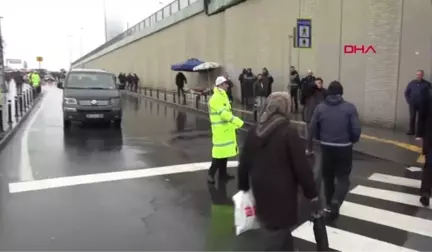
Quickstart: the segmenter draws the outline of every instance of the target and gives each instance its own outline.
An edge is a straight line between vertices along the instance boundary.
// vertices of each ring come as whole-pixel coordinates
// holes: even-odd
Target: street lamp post
[[[67,38],[68,36],[68,41],[69,57],[69,63],[72,64],[72,43],[71,41],[73,37],[73,35],[68,35]]]
[[[82,39],[83,35],[83,27],[81,27],[80,30],[80,38],[79,36],[80,40],[80,57],[84,56],[83,55],[83,37]]]
[[[3,104],[2,103],[2,93],[8,92],[5,80],[4,65],[4,53],[3,49],[4,41],[2,34],[2,21],[3,17],[0,16],[0,105],[5,105]]]

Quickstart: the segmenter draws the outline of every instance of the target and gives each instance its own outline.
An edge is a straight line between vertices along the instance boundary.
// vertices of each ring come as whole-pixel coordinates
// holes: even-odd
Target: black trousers
[[[426,195],[430,197],[432,192],[432,150],[430,150],[425,156],[425,164],[423,168],[421,183],[420,194],[422,195]]]
[[[419,106],[412,104],[410,104],[409,107],[409,112],[410,116],[409,123],[409,132],[414,133],[416,132],[416,126],[419,110]]]
[[[219,171],[219,177],[227,175],[227,166],[228,158],[223,158],[219,159],[215,158],[212,158],[211,166],[210,167],[208,173],[210,176],[214,177],[217,171]]]
[[[298,97],[298,86],[296,87],[292,87],[290,88],[291,104],[291,112],[298,112],[298,102],[299,104]]]
[[[322,174],[324,185],[324,191],[327,205],[333,204],[338,207],[342,204],[346,197],[349,189],[350,183],[349,177],[351,173],[352,167],[352,161],[353,157],[352,150],[352,146],[342,147],[336,147],[323,145],[321,146],[322,152],[322,158],[321,162],[322,168]]]
[[[246,104],[246,100],[245,91],[244,84],[241,84],[240,89],[241,87],[241,101],[242,105],[245,105]]]
[[[177,90],[177,94],[179,102],[180,100],[180,95],[182,95],[182,97],[185,97],[185,94],[184,87],[179,87],[178,85]]]

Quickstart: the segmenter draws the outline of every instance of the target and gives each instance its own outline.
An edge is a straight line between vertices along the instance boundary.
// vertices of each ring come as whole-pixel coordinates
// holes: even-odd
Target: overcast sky
[[[75,60],[80,57],[81,52],[85,54],[103,43],[105,39],[103,0],[0,0],[0,14],[2,18],[2,32],[5,42],[5,59],[18,59],[27,60],[30,69],[37,67],[36,57],[41,56],[45,59],[41,66],[53,70],[63,68],[68,68],[70,60]],[[121,18],[125,28],[127,21],[131,26],[160,9],[173,0],[107,0],[107,13]]]

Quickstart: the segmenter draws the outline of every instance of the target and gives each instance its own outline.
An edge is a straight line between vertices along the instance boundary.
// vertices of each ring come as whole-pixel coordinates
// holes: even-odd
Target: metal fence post
[[[19,110],[18,97],[16,96],[15,95],[14,100],[15,116],[17,119],[19,116]]]
[[[0,105],[0,133],[4,132],[3,123],[3,107],[4,106]]]
[[[21,116],[23,115],[23,95],[21,94],[17,97],[19,97],[19,108]]]
[[[200,97],[200,95],[198,94],[196,95],[195,104],[196,108],[199,109]]]
[[[8,100],[8,123],[11,124],[13,123],[12,118],[12,104],[11,100]]]

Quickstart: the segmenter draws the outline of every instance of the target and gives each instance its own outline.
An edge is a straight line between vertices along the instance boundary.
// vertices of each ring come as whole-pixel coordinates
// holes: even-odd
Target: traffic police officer
[[[34,71],[30,76],[31,82],[33,86],[33,87],[36,91],[36,94],[39,94],[41,92],[40,83],[40,77],[37,71]]]
[[[239,151],[237,144],[236,130],[243,126],[243,121],[232,114],[230,102],[226,91],[228,90],[229,86],[228,80],[222,76],[218,76],[215,82],[216,86],[213,91],[213,94],[208,102],[212,134],[212,162],[208,172],[208,182],[212,184],[215,183],[214,177],[217,171],[219,171],[219,178],[232,178],[234,177],[227,174],[227,166],[228,158],[238,155]]]

